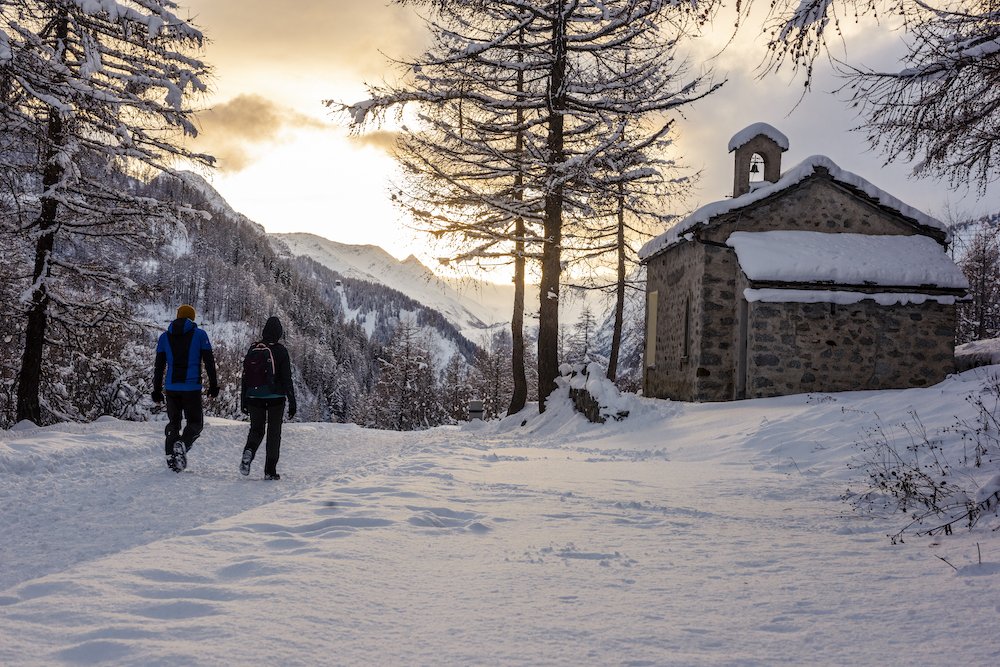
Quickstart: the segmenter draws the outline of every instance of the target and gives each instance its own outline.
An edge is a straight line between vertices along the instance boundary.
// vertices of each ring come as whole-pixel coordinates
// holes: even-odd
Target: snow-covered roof
[[[930,301],[952,306],[958,299],[953,295],[931,295],[912,293],[866,293],[854,291],[832,290],[754,289],[749,288],[744,290],[744,296],[748,302],[783,303],[829,303],[841,305],[850,305],[866,301],[873,301],[883,306],[915,304],[920,304]]]
[[[771,139],[783,150],[788,150],[789,146],[789,140],[785,135],[771,125],[762,122],[758,122],[748,126],[734,135],[730,140],[728,146],[728,151],[732,152],[736,150],[747,143],[758,135],[763,135]]]
[[[934,239],[920,235],[869,235],[849,233],[827,233],[811,231],[768,231],[764,232],[733,232],[726,243],[734,249],[742,269],[751,281],[808,282],[825,282],[841,285],[870,285],[896,287],[914,287],[929,286],[960,289],[968,288],[968,282],[960,269]]]
[[[738,197],[710,203],[700,208],[674,226],[645,244],[639,251],[640,260],[645,260],[679,242],[686,234],[699,225],[708,224],[713,218],[765,199],[802,181],[816,172],[817,167],[826,169],[834,180],[857,189],[882,205],[896,211],[905,217],[915,220],[918,224],[948,232],[947,227],[940,221],[906,204],[857,175],[842,169],[826,156],[813,155],[784,173],[777,182],[764,185]]]

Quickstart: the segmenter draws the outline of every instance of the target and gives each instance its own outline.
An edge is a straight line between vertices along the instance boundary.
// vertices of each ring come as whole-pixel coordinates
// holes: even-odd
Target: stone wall
[[[723,245],[734,231],[798,230],[871,234],[912,234],[921,232],[912,225],[819,173],[772,198],[720,216],[712,224],[695,230],[705,242],[685,241],[647,261],[647,292],[658,291],[658,306],[655,366],[645,370],[644,393],[649,396],[698,401],[733,400],[739,392],[739,372],[743,341],[740,332],[740,310],[745,282],[734,252]],[[830,316],[830,304],[780,306],[772,309],[761,303],[748,308],[748,336],[756,347],[747,354],[747,396],[765,396],[806,391],[922,386],[936,382],[953,370],[952,347],[955,307],[930,304],[882,308],[869,301],[854,307],[836,306]],[[834,335],[818,339],[817,318],[825,310],[828,314],[825,328]],[[689,308],[688,355],[684,354],[685,309]]]
[[[704,250],[703,246],[693,243],[684,243],[653,259],[647,264],[647,291],[658,291],[658,313],[656,325],[655,358],[654,367],[644,367],[644,395],[690,401],[694,397],[695,373],[700,355],[697,343],[701,335],[702,301],[700,297]],[[688,355],[684,354],[685,309],[690,309]],[[652,341],[646,340],[646,346],[650,345]]]
[[[689,400],[706,401],[731,400],[735,397],[736,362],[739,331],[737,315],[739,297],[736,288],[737,276],[742,274],[733,249],[704,245],[704,272],[700,296],[703,306],[699,323],[698,343],[700,350],[694,370],[696,378],[695,390]]]
[[[850,305],[751,302],[748,308],[748,374],[747,397],[764,397],[797,393],[884,389],[927,386],[937,383],[954,370],[954,306],[929,301],[922,304],[881,306],[870,300]]]

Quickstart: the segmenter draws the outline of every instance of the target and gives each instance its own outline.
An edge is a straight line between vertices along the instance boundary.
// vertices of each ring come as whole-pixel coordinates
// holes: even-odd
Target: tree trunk
[[[510,404],[507,411],[508,416],[514,414],[525,408],[527,400],[527,382],[525,372],[524,353],[525,349],[523,328],[525,287],[525,223],[523,218],[518,216],[515,221],[514,286],[514,303],[511,327],[512,339],[512,373],[513,389]],[[523,174],[521,168],[522,155],[524,148],[524,135],[522,127],[524,113],[519,107],[516,113],[518,130],[515,142],[515,154],[519,164],[514,183],[514,197],[519,202],[523,202]],[[523,92],[524,78],[523,69],[519,69],[517,75],[517,90],[519,94]],[[523,51],[519,50],[518,61],[523,63]],[[519,36],[519,43],[523,44],[523,29]]]
[[[511,401],[506,414],[511,415],[525,408],[527,399],[527,383],[525,371],[524,354],[525,350],[523,326],[525,293],[525,267],[524,246],[525,224],[523,218],[517,218],[515,225],[515,231],[517,238],[515,245],[514,270],[514,307],[511,326],[512,336],[512,370],[513,388]]]
[[[625,236],[624,213],[624,185],[619,182],[618,189],[617,235],[617,272],[616,299],[613,328],[613,334],[607,374],[607,378],[613,382],[617,375],[617,366],[622,337],[625,290]]]
[[[51,274],[51,256],[55,242],[58,202],[50,193],[62,178],[64,169],[58,157],[66,142],[64,122],[57,109],[50,107],[46,136],[45,165],[39,215],[35,225],[38,229],[33,274],[33,287],[25,331],[25,346],[18,378],[17,405],[17,421],[28,420],[41,425],[40,393],[42,364],[48,321],[49,296],[47,282]],[[62,47],[68,36],[68,21],[64,14],[57,22],[55,33],[57,51],[63,53]]]
[[[538,347],[538,376],[539,412],[545,412],[545,398],[555,389],[558,375],[558,316],[561,263],[561,236],[564,188],[562,182],[563,174],[561,169],[564,158],[564,131],[566,48],[566,18],[564,14],[564,1],[557,4],[553,27],[553,61],[549,81],[549,93],[546,183],[543,229],[543,243],[541,267]]]

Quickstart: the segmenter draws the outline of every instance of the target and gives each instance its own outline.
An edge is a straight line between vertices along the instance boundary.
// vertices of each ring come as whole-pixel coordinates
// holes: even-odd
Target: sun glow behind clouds
[[[448,253],[425,234],[410,228],[407,215],[390,201],[391,181],[399,182],[397,163],[386,150],[393,127],[372,127],[367,140],[348,137],[345,119],[330,116],[320,103],[324,98],[354,103],[367,97],[362,82],[392,81],[400,73],[388,65],[385,54],[403,57],[420,52],[427,35],[413,8],[392,3],[351,0],[301,0],[294,11],[275,10],[266,0],[188,0],[187,4],[211,40],[206,56],[218,69],[211,103],[220,107],[214,118],[204,117],[205,143],[196,147],[219,156],[223,167],[209,179],[232,206],[272,232],[311,232],[342,243],[379,245],[401,260],[412,253],[435,272],[448,273],[434,258]],[[717,79],[730,78],[722,90],[688,109],[678,121],[677,146],[683,163],[704,175],[690,201],[664,203],[671,214],[732,195],[732,159],[725,149],[729,137],[752,122],[767,121],[788,135],[792,145],[783,162],[786,169],[812,153],[824,154],[923,211],[936,215],[947,201],[969,199],[959,207],[970,212],[994,211],[999,197],[950,192],[946,183],[908,180],[909,164],[884,165],[884,156],[869,151],[862,134],[849,131],[861,122],[842,97],[829,93],[840,85],[825,59],[816,65],[821,71],[813,91],[800,100],[802,80],[787,72],[760,78],[757,66],[767,50],[759,29],[768,3],[759,3],[754,14],[727,49],[718,54],[729,39],[731,20],[717,20],[718,33],[691,44],[693,70],[715,66]],[[849,60],[871,64],[892,63],[900,50],[898,32],[845,20],[845,41],[850,42]],[[494,280],[509,282],[509,266],[493,272]],[[843,55],[840,43],[835,44],[834,55]]]
[[[395,162],[383,150],[353,142],[343,130],[331,124],[330,129],[296,128],[286,130],[280,141],[255,147],[259,153],[246,169],[230,173],[219,172],[211,180],[233,207],[273,233],[306,232],[320,235],[343,243],[356,244],[376,243],[401,260],[410,254],[425,255],[423,242],[404,226],[402,212],[389,201],[386,185],[395,172]]]

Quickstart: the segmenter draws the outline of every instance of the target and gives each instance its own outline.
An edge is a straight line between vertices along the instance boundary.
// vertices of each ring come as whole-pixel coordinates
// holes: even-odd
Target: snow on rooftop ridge
[[[730,140],[728,146],[728,151],[732,152],[744,145],[758,135],[763,135],[771,139],[783,150],[788,150],[789,146],[789,140],[785,135],[771,125],[762,122],[758,122],[750,125],[736,133]]]
[[[776,281],[793,283],[826,282],[842,285],[874,285],[886,287],[913,287],[930,286],[942,288],[968,289],[968,282],[960,269],[934,239],[920,235],[870,235],[850,233],[828,233],[812,231],[741,232],[730,234],[726,244],[735,249],[741,269],[751,281]]]
[[[686,234],[699,225],[707,224],[714,218],[764,199],[798,183],[815,173],[817,168],[825,168],[834,180],[853,187],[884,206],[892,209],[924,226],[942,230],[950,236],[950,232],[944,223],[910,206],[861,177],[842,169],[827,156],[813,155],[785,172],[777,182],[760,187],[738,197],[722,200],[705,205],[663,233],[647,242],[639,251],[639,260],[645,260],[679,242]]]
[[[929,301],[936,302],[943,305],[954,305],[958,298],[948,295],[931,295],[912,293],[866,293],[854,291],[777,289],[773,288],[761,289],[744,289],[744,296],[749,303],[759,302],[768,303],[829,303],[839,305],[851,305],[866,301],[872,301],[882,306],[905,305],[914,304],[919,305]]]

